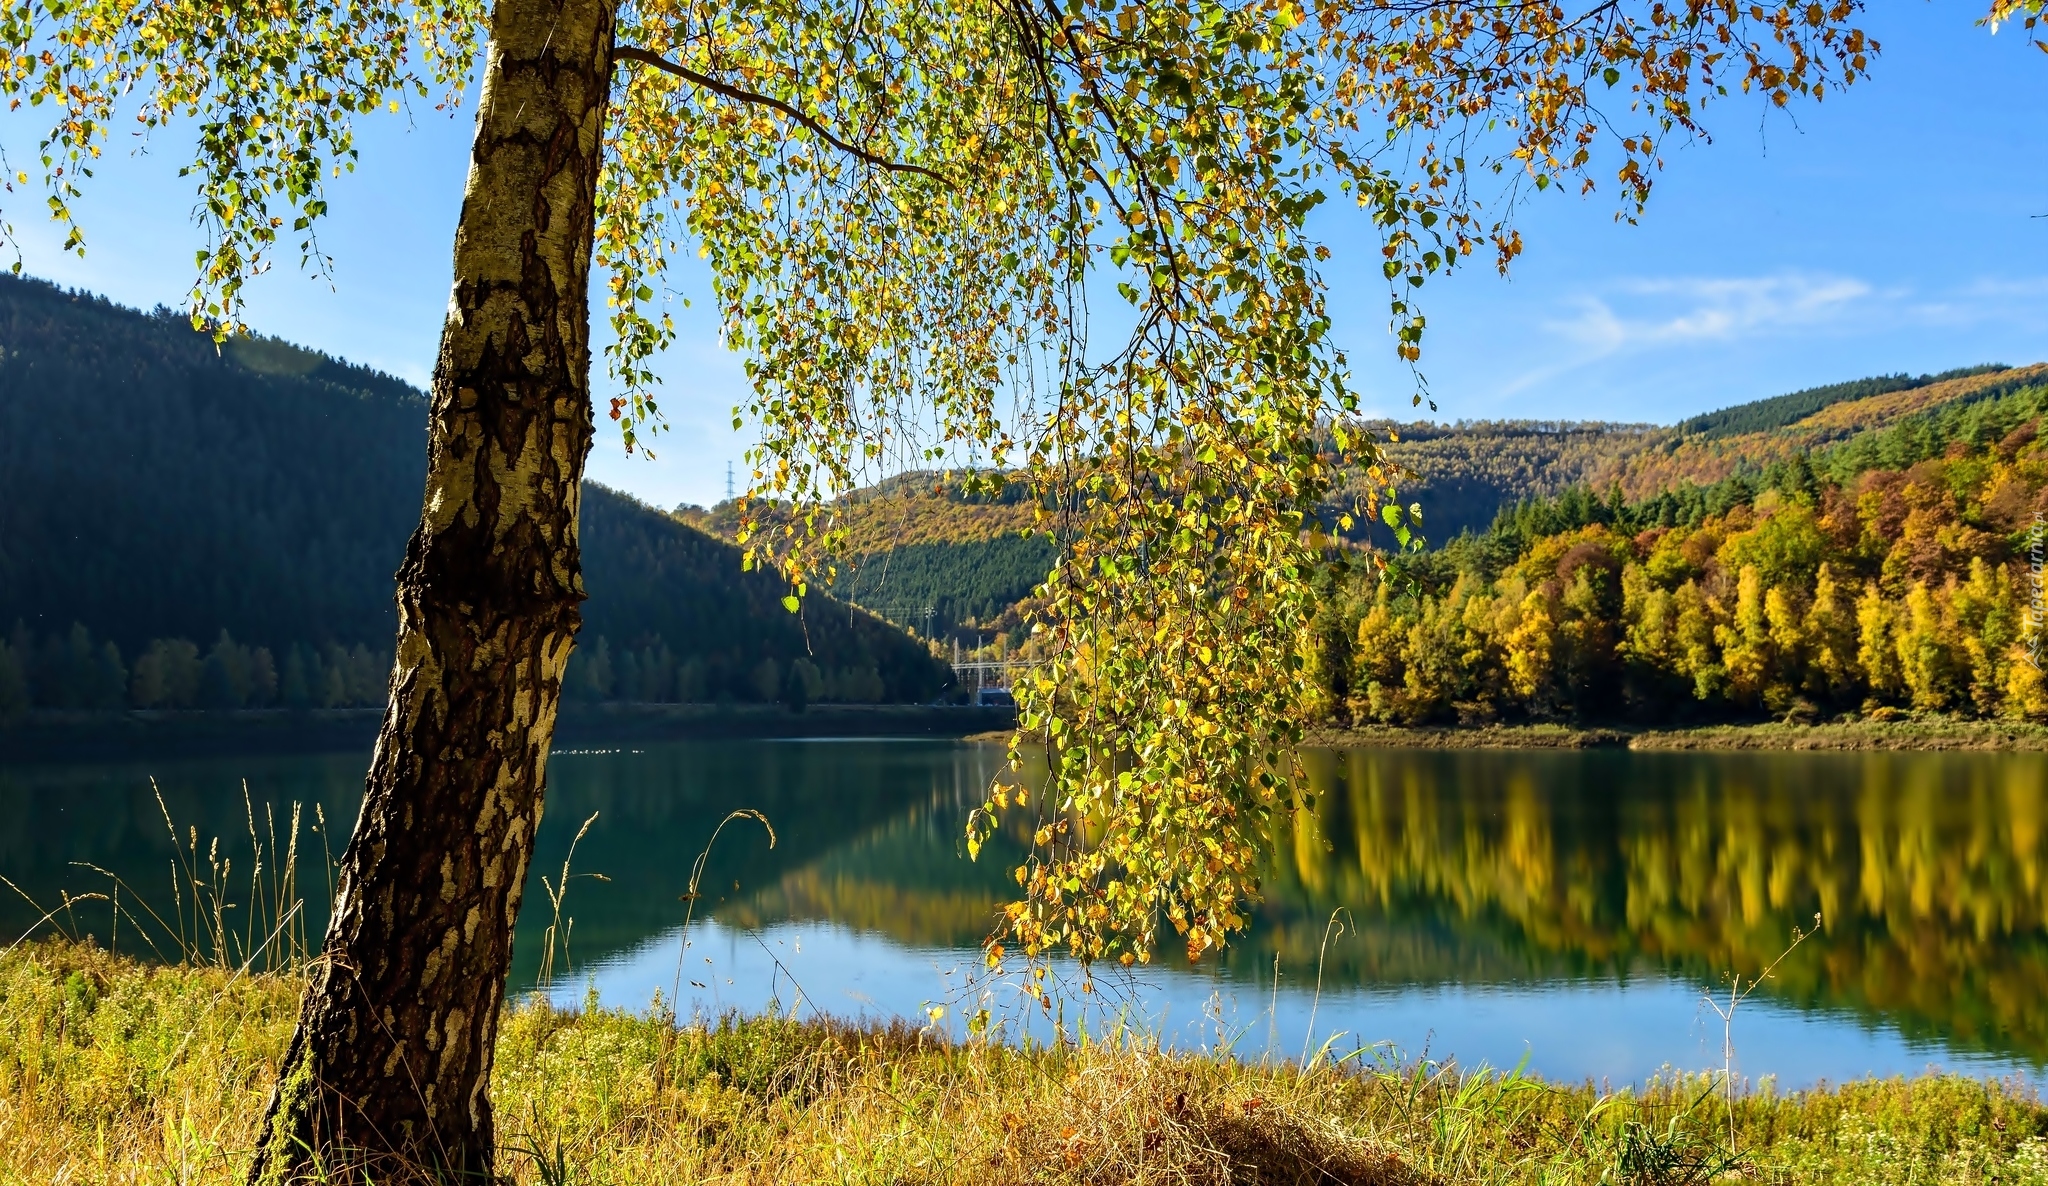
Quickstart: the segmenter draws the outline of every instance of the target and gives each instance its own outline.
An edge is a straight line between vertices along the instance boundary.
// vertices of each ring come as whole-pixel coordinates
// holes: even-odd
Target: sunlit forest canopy
[[[1951,379],[1964,378],[2008,369],[1999,364],[1988,364],[1915,377],[1903,373],[1817,387],[1730,407],[1688,418],[1676,427],[1681,435],[1727,436],[1782,427],[1794,423],[1833,404],[1915,388]]]
[[[1423,516],[1420,533],[1429,547],[1441,547],[1465,532],[1484,532],[1501,512],[1525,501],[1555,498],[1575,486],[1587,487],[1603,500],[1618,485],[1626,499],[1639,500],[1711,485],[1739,474],[1756,475],[1772,463],[1831,446],[1935,407],[1965,407],[2040,380],[2040,368],[1986,365],[1921,376],[1879,376],[1830,385],[1730,406],[1671,426],[1564,421],[1364,422],[1361,429],[1385,440],[1381,447],[1403,501],[1419,503]],[[1352,472],[1344,489],[1346,499],[1326,507],[1322,517],[1332,525],[1341,509],[1371,487],[1364,474]],[[1362,520],[1350,535],[1388,549],[1397,544],[1384,523]]]
[[[2035,531],[2048,506],[2048,458],[2039,435],[2048,400],[2048,366],[1935,383],[1969,397],[1911,401],[1917,388],[1866,398],[1886,404],[1875,423],[1822,448],[1757,449],[1749,466],[1709,484],[1680,484],[1638,501],[1581,486],[1504,510],[1485,534],[1460,536],[1440,550],[1396,556],[1384,573],[1364,567],[1333,583],[1318,612],[1316,665],[1325,713],[1349,720],[1400,723],[1627,718],[1662,721],[1783,714],[1812,721],[1843,712],[1939,712],[2038,720],[2048,716],[2048,692],[2025,632]],[[1811,417],[1787,431],[1818,434]]]

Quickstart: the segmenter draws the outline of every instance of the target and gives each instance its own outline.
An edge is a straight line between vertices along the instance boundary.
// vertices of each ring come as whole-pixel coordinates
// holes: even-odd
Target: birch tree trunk
[[[398,575],[399,636],[389,698],[359,819],[342,861],[334,914],[259,1139],[250,1180],[286,1183],[347,1168],[378,1181],[491,1179],[494,1135],[488,1084],[516,917],[542,811],[545,763],[583,596],[577,534],[579,487],[590,442],[588,272],[611,60],[615,0],[496,0],[479,102],[476,139],[455,243],[453,289],[432,388],[428,472],[422,516]]]

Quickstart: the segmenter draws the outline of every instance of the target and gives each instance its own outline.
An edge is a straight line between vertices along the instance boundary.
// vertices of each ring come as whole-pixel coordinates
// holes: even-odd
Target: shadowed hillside
[[[0,276],[0,631],[0,708],[329,706],[379,702],[395,620],[392,579],[417,518],[424,479],[425,396],[393,377],[267,339],[214,343],[167,309],[147,315],[35,281]],[[746,574],[732,546],[594,484],[582,504],[587,626],[571,673],[572,693],[592,699],[786,699],[795,679],[808,699],[925,700],[941,690],[946,673],[917,643],[872,617],[816,597],[799,618],[780,606],[786,590],[771,574]],[[600,652],[614,658],[607,671],[590,666]]]

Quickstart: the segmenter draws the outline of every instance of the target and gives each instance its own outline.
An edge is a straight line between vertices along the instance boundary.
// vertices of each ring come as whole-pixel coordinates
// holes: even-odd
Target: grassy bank
[[[1861,1083],[1803,1093],[1750,1092],[1735,1101],[1732,1158],[1726,1109],[1697,1082],[1614,1096],[1512,1076],[1321,1061],[1307,1068],[1168,1054],[1136,1042],[1022,1051],[997,1045],[950,1045],[910,1028],[876,1029],[760,1018],[676,1029],[659,1020],[596,1010],[573,1014],[526,1005],[506,1021],[493,1084],[504,1144],[502,1171],[517,1183],[930,1183],[989,1184],[1680,1183],[1714,1181],[2048,1184],[2048,1110],[2016,1090],[1949,1077]],[[149,968],[85,947],[49,943],[0,956],[0,1182],[233,1183],[291,1025],[296,982],[211,969]]]
[[[1308,731],[1307,740],[1316,745],[1463,749],[1468,748],[1576,749],[1622,747],[1639,750],[1828,750],[1943,751],[2048,751],[2048,725],[1929,716],[1887,720],[1859,719],[1820,724],[1772,722],[1665,729],[1633,727],[1576,727],[1556,724],[1468,727],[1326,727]]]

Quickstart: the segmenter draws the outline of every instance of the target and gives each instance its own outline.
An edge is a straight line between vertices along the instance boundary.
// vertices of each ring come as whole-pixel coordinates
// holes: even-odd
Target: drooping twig
[[[729,84],[666,59],[655,53],[635,46],[616,46],[613,52],[615,59],[642,63],[676,76],[702,88],[742,103],[769,107],[787,116],[837,149],[885,171],[915,173],[941,181],[945,180],[939,174],[921,166],[890,160],[840,138],[816,118],[778,98]]]

